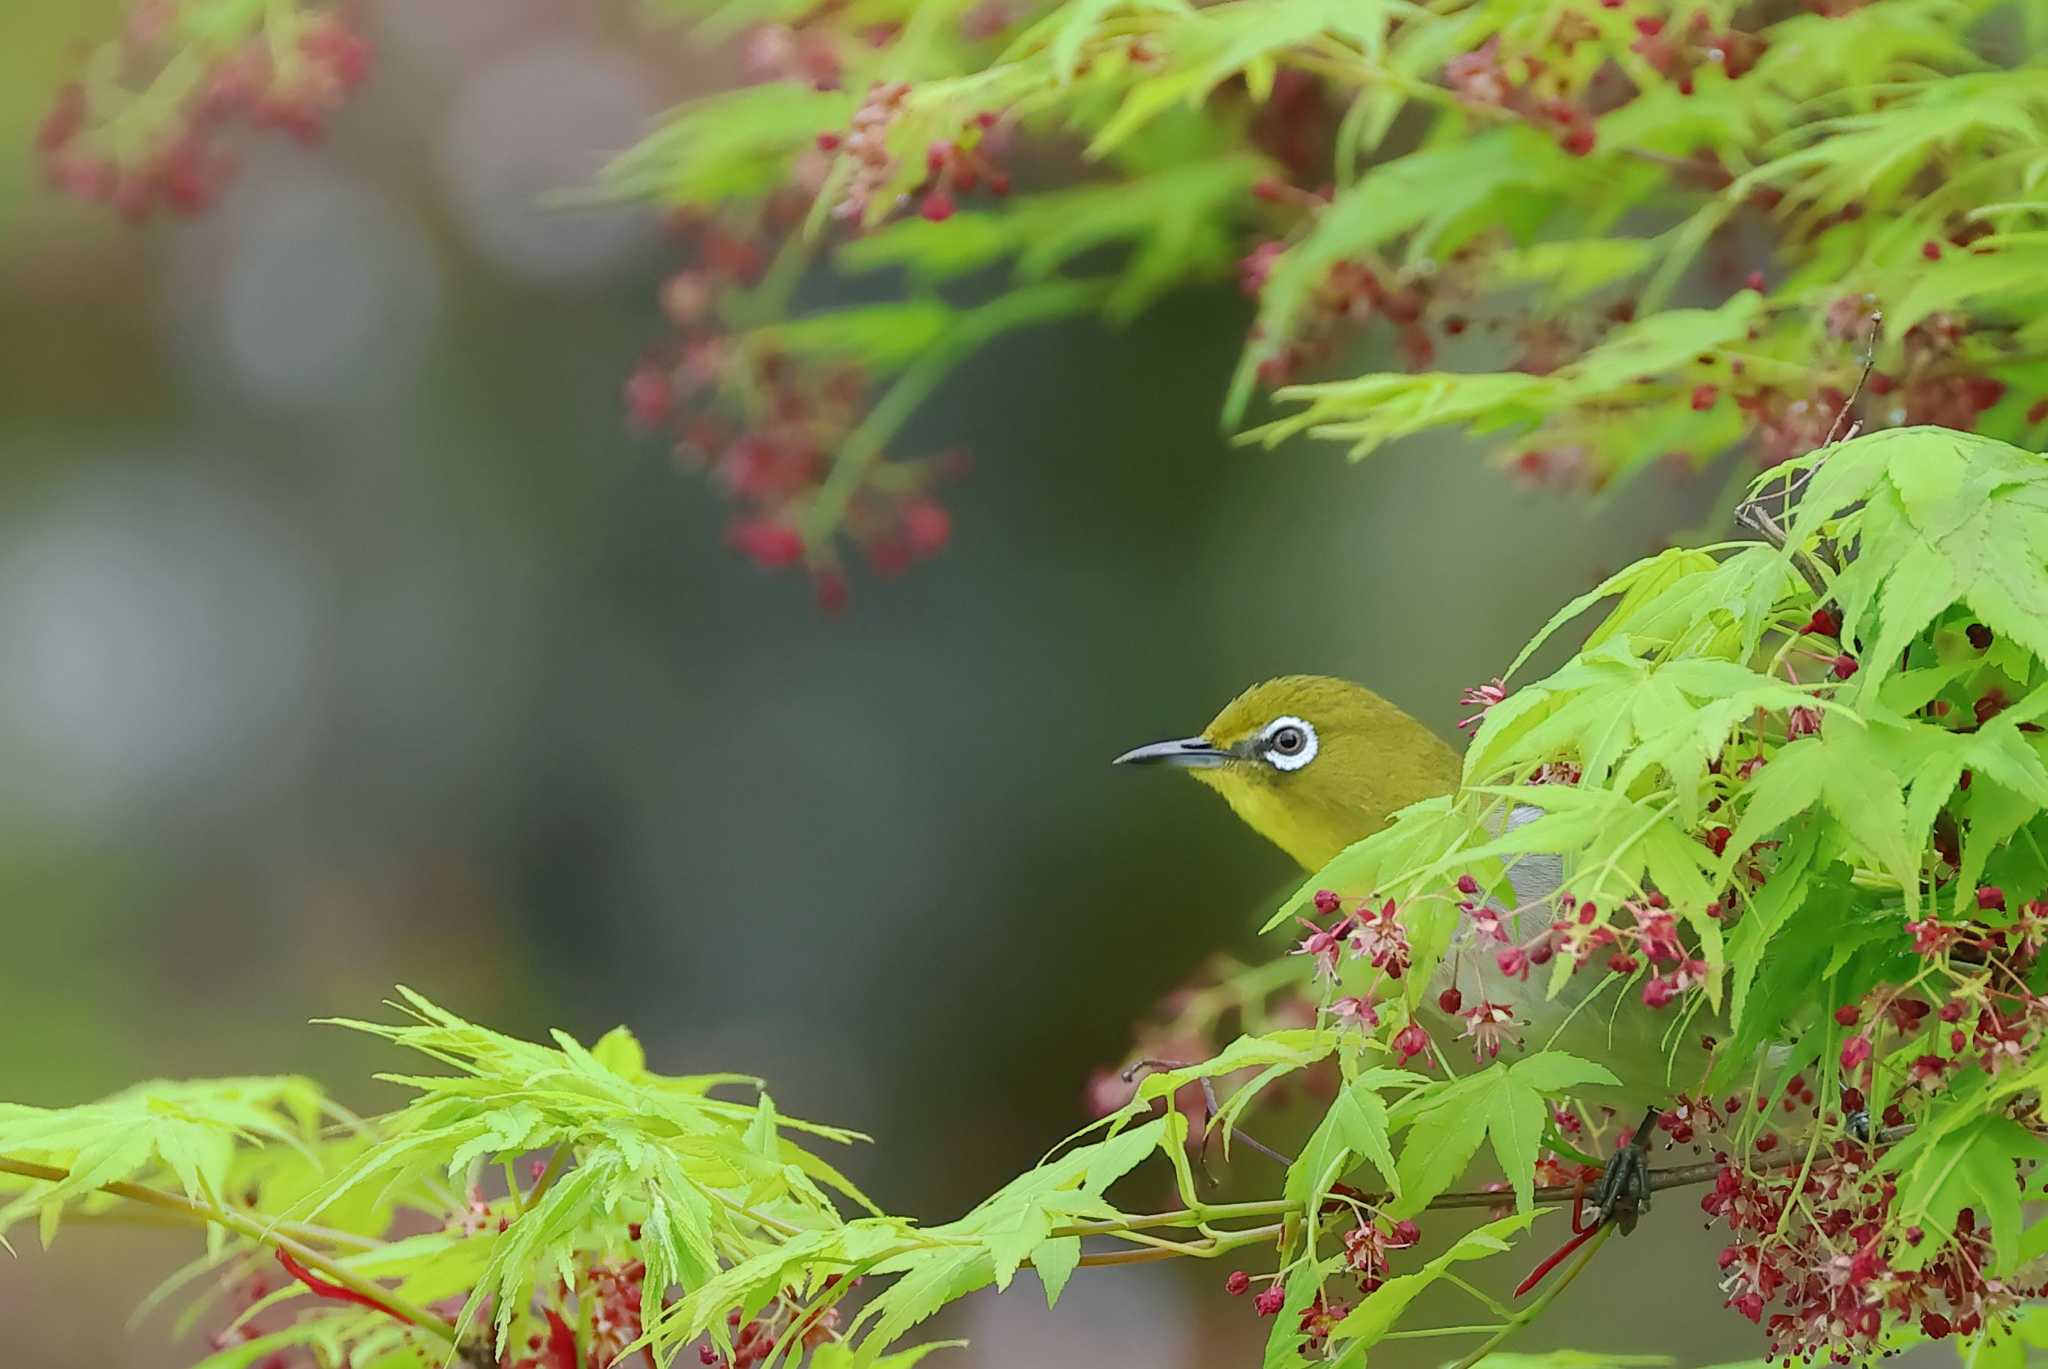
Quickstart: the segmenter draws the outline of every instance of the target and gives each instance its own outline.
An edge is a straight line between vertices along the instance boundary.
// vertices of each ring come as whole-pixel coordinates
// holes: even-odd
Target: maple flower
[[[1464,690],[1458,701],[1460,706],[1475,709],[1473,713],[1457,722],[1457,727],[1463,731],[1472,731],[1482,723],[1487,712],[1507,696],[1503,680],[1497,677],[1490,682]]]
[[[1349,939],[1352,950],[1391,978],[1400,978],[1412,963],[1412,951],[1406,931],[1399,920],[1397,903],[1390,897],[1376,911],[1369,907],[1362,909]]]
[[[1671,912],[1639,903],[1631,903],[1628,907],[1636,922],[1636,936],[1638,949],[1653,962],[1670,963],[1682,961],[1686,953],[1678,938],[1676,918]]]
[[[1511,1038],[1515,1020],[1512,1010],[1504,1005],[1487,1001],[1477,1005],[1463,1014],[1466,1024],[1463,1035],[1472,1041],[1475,1058],[1481,1061],[1497,1058],[1504,1043]]]
[[[1426,1052],[1431,1044],[1427,1033],[1419,1024],[1411,1022],[1394,1036],[1391,1043],[1399,1058],[1399,1063],[1404,1065],[1411,1059]]]
[[[1331,1005],[1331,1012],[1342,1023],[1366,1029],[1377,1026],[1380,1020],[1375,1004],[1370,998],[1354,996],[1338,998]]]
[[[1316,962],[1316,974],[1321,977],[1336,979],[1339,961],[1345,942],[1342,931],[1337,929],[1324,929],[1305,918],[1298,918],[1299,923],[1309,930],[1309,935],[1303,938],[1291,954],[1312,956]]]

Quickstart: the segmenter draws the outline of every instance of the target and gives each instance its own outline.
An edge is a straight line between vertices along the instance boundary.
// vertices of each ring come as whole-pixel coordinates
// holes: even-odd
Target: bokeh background
[[[61,1105],[149,1076],[306,1070],[366,1109],[395,1101],[367,1078],[392,1057],[309,1017],[372,1011],[396,981],[508,1031],[637,1029],[657,1068],[761,1073],[785,1111],[847,1123],[879,1138],[845,1165],[892,1210],[951,1217],[1076,1126],[1088,1072],[1122,1056],[1131,1022],[1217,950],[1254,951],[1253,927],[1290,868],[1192,784],[1106,766],[1127,745],[1194,730],[1243,683],[1290,670],[1341,672],[1371,683],[1448,734],[1461,687],[1494,676],[1558,602],[1706,515],[1719,481],[1647,482],[1599,502],[1522,490],[1456,443],[1412,444],[1354,467],[1329,447],[1232,450],[1214,420],[1246,311],[1226,287],[1171,299],[1122,334],[1087,324],[1023,335],[964,369],[916,422],[910,445],[970,449],[951,550],[898,584],[856,583],[851,613],[821,620],[801,579],[765,574],[723,551],[718,501],[621,422],[620,382],[660,325],[654,289],[673,261],[650,214],[545,210],[669,103],[719,80],[731,64],[635,27],[624,5],[533,0],[385,0],[367,5],[380,70],[320,153],[250,143],[237,189],[200,222],[130,230],[39,186],[29,144],[73,42],[112,30],[114,0],[11,0],[0,13],[0,1098]],[[1266,1327],[1219,1291],[1219,1268],[1086,1271],[1052,1319],[1027,1280],[940,1323],[975,1342],[962,1367],[1251,1364]],[[81,1228],[0,1262],[0,1362],[29,1369],[172,1369],[197,1357],[159,1318],[125,1329],[125,1308],[187,1253],[183,1236]],[[1660,1349],[1691,1365],[1756,1354],[1755,1332],[1719,1307],[1709,1238],[1680,1197],[1571,1292],[1529,1343]],[[1427,1342],[1374,1363],[1438,1363]]]

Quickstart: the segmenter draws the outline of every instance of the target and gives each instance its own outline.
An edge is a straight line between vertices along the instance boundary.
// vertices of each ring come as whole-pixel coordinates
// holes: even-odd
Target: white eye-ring
[[[1318,750],[1317,735],[1312,725],[1303,719],[1291,716],[1283,716],[1273,720],[1261,734],[1259,750],[1267,762],[1284,771],[1298,770],[1314,759]]]

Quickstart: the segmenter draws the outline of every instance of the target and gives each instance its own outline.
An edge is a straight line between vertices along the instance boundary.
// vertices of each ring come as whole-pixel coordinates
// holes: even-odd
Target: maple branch
[[[1100,1236],[1119,1237],[1157,1227],[1190,1227],[1233,1216],[1299,1216],[1303,1205],[1286,1199],[1206,1206],[1054,1227],[1049,1236]],[[1084,1254],[1079,1263],[1083,1267],[1146,1263],[1185,1256],[1210,1257],[1245,1244],[1280,1235],[1285,1222],[1213,1234],[1205,1241],[1166,1246],[1143,1244],[1139,1248]],[[1653,1192],[1713,1182],[1724,1166],[1723,1161],[1713,1160],[1649,1170],[1647,1186]],[[1503,1189],[1445,1191],[1425,1205],[1425,1210],[1451,1210],[1495,1207],[1512,1201],[1512,1195]],[[1581,1184],[1542,1186],[1533,1190],[1533,1202],[1542,1207],[1574,1202],[1584,1192]],[[1783,1157],[1766,1160],[1751,1157],[1750,1166],[1761,1173],[1798,1167],[1805,1151],[1797,1147]],[[1891,1145],[1911,1134],[1912,1126],[1902,1126],[1877,1132],[1868,1143],[1873,1150]],[[1390,1195],[1356,1194],[1356,1200],[1373,1207],[1385,1202]]]
[[[257,1244],[268,1246],[341,1288],[435,1336],[467,1357],[474,1347],[464,1345],[455,1326],[435,1314],[392,1293],[291,1234],[290,1224],[266,1222],[230,1209],[196,1201],[176,1193],[130,1182],[112,1182],[98,1186],[98,1191],[174,1215],[192,1226],[218,1225]],[[71,1177],[68,1169],[0,1156],[0,1172],[55,1183]]]

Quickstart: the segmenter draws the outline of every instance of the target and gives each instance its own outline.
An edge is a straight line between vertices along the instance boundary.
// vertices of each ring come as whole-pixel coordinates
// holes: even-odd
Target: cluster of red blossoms
[[[1735,1237],[1719,1256],[1728,1306],[1767,1328],[1773,1355],[1851,1363],[1873,1352],[1887,1319],[1911,1323],[1932,1339],[1973,1335],[2017,1306],[2023,1298],[2040,1297],[2048,1290],[1985,1277],[1991,1259],[1988,1230],[1967,1207],[1958,1214],[1953,1232],[1940,1237],[1911,1227],[1903,1235],[1910,1246],[1940,1238],[1938,1251],[1917,1270],[1896,1269],[1882,1256],[1897,1194],[1896,1176],[1879,1170],[1873,1149],[1846,1137],[1819,1154],[1808,1168],[1745,1169],[1724,1157],[1712,1191],[1702,1197],[1701,1208]],[[1796,1205],[1801,1217],[1779,1227],[1787,1208]]]
[[[235,160],[222,145],[222,135],[235,125],[283,133],[307,144],[319,140],[332,113],[369,78],[373,47],[341,9],[275,8],[233,42],[197,36],[188,18],[198,0],[144,0],[131,12],[119,36],[92,56],[80,76],[62,87],[38,132],[37,145],[45,175],[52,185],[79,198],[110,205],[129,221],[140,222],[159,209],[188,216],[208,208],[234,173]]]
[[[920,185],[900,198],[899,208],[915,203],[921,216],[932,223],[951,218],[957,207],[956,197],[985,186],[994,197],[1007,196],[1012,182],[994,156],[1003,132],[998,114],[985,110],[966,123],[954,138],[934,140],[926,150],[925,175]],[[903,82],[876,83],[856,111],[847,134],[829,131],[818,135],[819,149],[844,156],[854,167],[842,195],[831,211],[836,218],[857,224],[866,220],[873,197],[894,177],[897,163],[887,146],[890,131],[903,112],[911,87]]]
[[[849,587],[835,551],[842,534],[861,548],[876,575],[893,576],[942,550],[951,536],[951,516],[933,495],[937,485],[959,473],[965,462],[957,453],[915,461],[873,457],[862,470],[836,521],[808,541],[803,527],[846,439],[867,414],[867,379],[851,362],[808,360],[741,343],[723,327],[719,307],[727,294],[757,284],[768,263],[759,241],[731,232],[713,216],[691,215],[674,219],[674,230],[688,245],[694,261],[664,282],[660,301],[677,333],[641,360],[625,384],[625,404],[635,427],[671,436],[678,463],[705,476],[740,507],[726,530],[729,545],[763,567],[808,566],[820,608],[833,613],[845,606]],[[782,207],[787,215],[802,212],[793,202]]]
[[[1343,1237],[1345,1268],[1356,1277],[1360,1295],[1369,1295],[1384,1284],[1390,1272],[1389,1253],[1414,1247],[1421,1240],[1417,1223],[1406,1219],[1384,1226],[1371,1214],[1360,1210],[1356,1226]],[[1299,1327],[1307,1339],[1303,1352],[1312,1359],[1325,1350],[1330,1332],[1352,1310],[1349,1304],[1329,1301],[1326,1291],[1320,1293],[1300,1312]],[[1276,1317],[1285,1305],[1285,1291],[1276,1281],[1257,1294],[1252,1302],[1259,1317]],[[1232,1296],[1240,1296],[1250,1289],[1252,1278],[1246,1271],[1238,1270],[1227,1276],[1224,1290]],[[1335,1208],[1347,1201],[1348,1190],[1340,1184],[1326,1208]]]
[[[752,1369],[769,1358],[799,1322],[803,1328],[795,1334],[805,1350],[814,1348],[835,1337],[840,1317],[836,1307],[808,1312],[788,1297],[779,1297],[753,1319],[743,1319],[737,1308],[728,1314],[727,1323],[732,1335],[732,1352],[729,1357],[720,1354],[708,1341],[697,1346],[699,1363],[714,1369]],[[782,1362],[794,1365],[800,1357],[791,1355]],[[609,1360],[593,1360],[594,1364],[607,1364]],[[827,1286],[838,1283],[835,1275]]]
[[[640,1259],[607,1259],[594,1252],[579,1256],[573,1279],[558,1279],[537,1301],[541,1322],[520,1345],[489,1361],[499,1369],[593,1369],[614,1363],[642,1336],[647,1265]],[[697,1345],[697,1360],[713,1369],[754,1369],[783,1347],[784,1363],[797,1366],[803,1353],[789,1354],[790,1341],[809,1351],[837,1337],[840,1320],[836,1307],[806,1308],[787,1290],[750,1320],[734,1309],[728,1316],[731,1351],[725,1354],[707,1340]],[[490,1201],[479,1186],[471,1185],[463,1206],[445,1216],[444,1230],[465,1236],[506,1231],[520,1204]],[[317,1296],[357,1304],[405,1321],[402,1315],[361,1291],[333,1284],[281,1251],[279,1260],[289,1275]],[[241,1277],[231,1290],[246,1311],[269,1293],[271,1287],[262,1277]],[[245,1317],[213,1340],[216,1349],[245,1344],[263,1333]],[[299,1362],[290,1352],[278,1352],[256,1363],[253,1369],[290,1369]],[[459,1292],[434,1304],[434,1310],[454,1320],[469,1296]],[[543,1181],[547,1166],[535,1161],[531,1174],[536,1185]],[[629,1240],[640,1241],[642,1228],[636,1223],[628,1226]],[[472,1350],[463,1362],[488,1352]]]
[[[1333,266],[1304,306],[1292,334],[1258,363],[1257,378],[1263,386],[1278,387],[1333,358],[1348,334],[1380,319],[1392,327],[1396,344],[1409,367],[1422,370],[1434,361],[1437,347],[1426,325],[1432,313],[1446,336],[1457,336],[1468,327],[1462,316],[1434,309],[1441,277],[1417,272],[1397,272],[1376,263],[1346,260]],[[1271,270],[1286,250],[1286,242],[1275,239],[1261,242],[1238,263],[1240,289],[1255,300],[1263,293]],[[1275,202],[1301,201],[1321,208],[1327,191],[1310,194],[1268,179],[1254,185],[1254,195]],[[1263,336],[1255,326],[1252,335],[1254,342]]]
[[[1884,1257],[1895,1234],[1896,1175],[1878,1170],[1874,1149],[1856,1139],[1840,1139],[1802,1177],[1793,1169],[1753,1171],[1723,1158],[1715,1188],[1701,1204],[1736,1237],[1721,1257],[1730,1306],[1767,1326],[1776,1352],[1846,1361],[1868,1351],[1887,1320],[1912,1321],[1929,1337],[1975,1334],[2023,1299],[2048,1295],[2048,1289],[1988,1278],[1989,1236],[1981,1216],[1965,1208],[1950,1234],[1910,1228],[1901,1234],[1909,1248],[1939,1242],[1921,1268],[1899,1269]],[[1887,1129],[1905,1125],[1964,1068],[1996,1074],[2031,1062],[2048,1034],[2048,999],[2028,986],[2043,946],[2048,943],[2048,895],[2009,910],[2004,890],[1986,885],[1975,892],[1979,918],[1950,923],[1931,917],[1907,924],[1915,952],[1929,965],[1910,990],[1882,984],[1834,1013],[1837,1026],[1853,1030],[1840,1050],[1844,1111],[1857,1113],[1878,1070],[1903,1086],[1880,1120]],[[1812,1217],[1779,1226],[1784,1210],[1795,1203]]]

